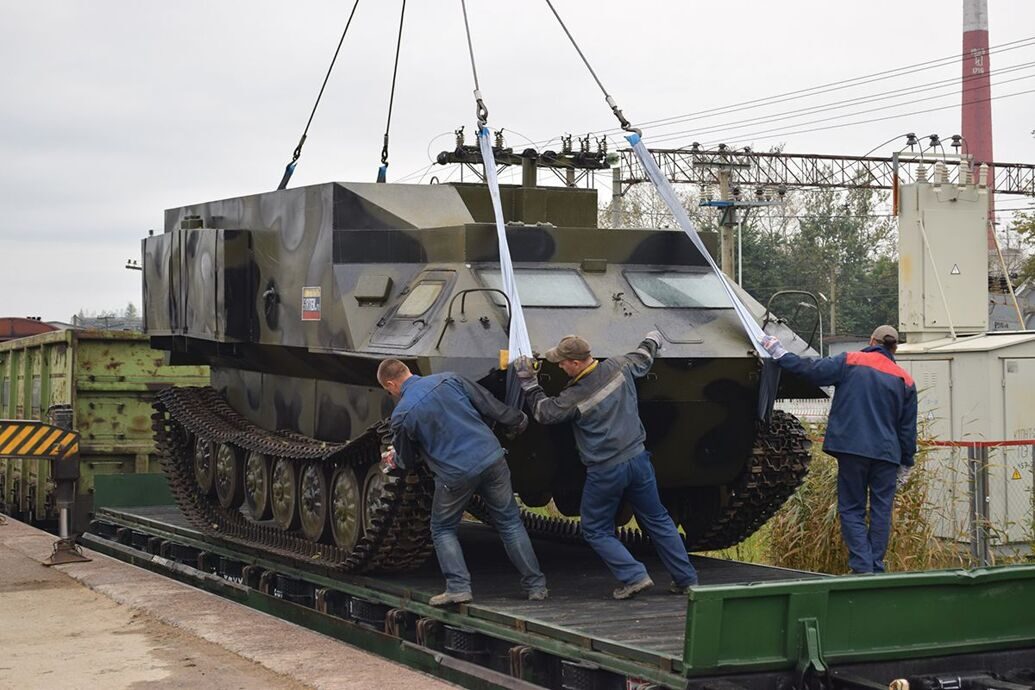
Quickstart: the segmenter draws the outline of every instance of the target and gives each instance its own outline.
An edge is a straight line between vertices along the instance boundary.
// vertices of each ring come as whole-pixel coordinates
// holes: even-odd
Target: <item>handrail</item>
[[[435,349],[439,349],[447,328],[454,322],[452,315],[452,311],[454,304],[458,297],[462,297],[461,301],[460,314],[464,316],[466,307],[466,298],[469,293],[476,292],[494,292],[500,294],[506,302],[508,314],[506,330],[509,334],[512,312],[511,303],[509,298],[504,291],[496,288],[472,288],[459,291],[452,296],[447,311],[447,316],[444,323],[443,328],[436,343]]]

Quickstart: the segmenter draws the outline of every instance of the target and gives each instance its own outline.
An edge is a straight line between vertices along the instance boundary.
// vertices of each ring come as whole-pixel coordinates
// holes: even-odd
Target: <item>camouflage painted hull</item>
[[[422,374],[453,370],[478,381],[502,397],[504,375],[498,368],[499,352],[507,346],[508,306],[498,291],[498,253],[487,190],[481,185],[387,185],[332,183],[168,210],[164,233],[144,240],[145,329],[154,347],[168,351],[171,361],[211,364],[213,385],[235,414],[258,430],[291,432],[315,443],[346,444],[361,438],[391,413],[392,402],[376,383],[375,368],[382,357],[398,357]],[[687,530],[691,546],[712,548],[747,536],[793,489],[802,477],[809,452],[799,425],[781,416],[771,430],[755,421],[761,362],[701,256],[680,232],[654,229],[604,230],[596,228],[596,195],[594,190],[504,187],[504,204],[510,245],[533,347],[544,350],[568,332],[588,338],[598,358],[630,351],[646,331],[658,329],[667,340],[651,373],[639,385],[641,412],[665,502]],[[529,507],[553,503],[564,515],[576,515],[584,476],[569,428],[533,426],[508,448],[515,490]],[[548,364],[540,376],[548,392],[560,391],[567,377]],[[222,469],[233,474],[245,451],[225,450]],[[310,485],[328,486],[337,475],[329,468],[322,479],[307,474]],[[289,489],[304,497],[306,477],[295,476]],[[551,524],[544,531],[565,531]]]

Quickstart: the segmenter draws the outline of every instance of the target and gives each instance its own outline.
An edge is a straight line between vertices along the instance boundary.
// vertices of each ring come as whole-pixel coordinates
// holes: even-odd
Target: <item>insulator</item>
[[[456,147],[459,148],[463,147],[465,144],[464,126],[461,126],[459,129],[455,130],[456,140]]]
[[[989,185],[989,180],[990,168],[986,163],[982,163],[979,169],[978,184],[979,188],[985,188]]]
[[[947,170],[943,161],[937,161],[934,166],[933,179],[933,183],[935,186],[939,186],[943,184],[947,181]]]
[[[971,182],[971,170],[969,161],[965,159],[960,161],[959,168],[958,184],[961,186],[968,186]]]
[[[916,182],[920,183],[927,182],[927,172],[926,167],[923,163],[919,163],[917,167],[916,174]]]
[[[499,149],[504,148],[504,144],[503,129],[501,128],[495,132],[495,147]]]
[[[598,153],[602,156],[606,156],[608,148],[607,141],[606,137],[601,137],[596,140]]]
[[[562,143],[562,153],[567,154],[572,153],[572,135],[568,134],[561,137]]]

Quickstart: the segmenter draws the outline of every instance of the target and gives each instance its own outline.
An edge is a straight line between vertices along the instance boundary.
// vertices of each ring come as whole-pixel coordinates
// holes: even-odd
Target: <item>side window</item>
[[[591,308],[599,306],[598,302],[583,278],[576,270],[559,268],[540,269],[518,268],[514,271],[515,282],[524,308],[544,307],[567,308]],[[486,287],[503,289],[503,282],[500,268],[486,268],[477,272]],[[492,298],[498,306],[503,306],[504,300],[499,294],[493,294]]]
[[[415,278],[401,303],[391,306],[379,323],[370,341],[371,345],[381,347],[396,349],[407,349],[411,347],[431,329],[431,324],[449,296],[455,279],[455,272],[444,270],[428,270]]]
[[[422,316],[432,308],[440,295],[445,285],[444,281],[424,281],[414,287],[396,312],[396,317],[414,318]]]
[[[712,272],[703,270],[682,272],[670,271],[625,271],[625,277],[639,298],[648,308],[729,308],[733,306],[718,276]]]

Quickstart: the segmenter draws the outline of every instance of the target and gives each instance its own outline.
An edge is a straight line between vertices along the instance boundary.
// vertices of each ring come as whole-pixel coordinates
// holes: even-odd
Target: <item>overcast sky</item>
[[[140,273],[123,269],[149,228],[161,228],[163,208],[274,189],[303,127],[352,2],[244,0],[155,2],[116,0],[28,2],[0,1],[0,315],[31,315],[64,320],[82,308],[95,311],[140,303]],[[686,114],[951,56],[961,49],[960,0],[911,0],[742,2],[554,0],[603,81],[634,123]],[[668,135],[665,146],[722,140],[763,148],[784,142],[788,151],[861,155],[902,132],[954,134],[959,131],[958,88],[932,86],[960,75],[958,64],[795,101],[645,131],[646,141]],[[605,131],[616,125],[602,97],[542,1],[467,0],[480,77],[492,127],[505,127],[515,148],[563,134]],[[397,0],[361,1],[291,185],[374,178],[379,161],[399,10]],[[472,80],[457,0],[416,0],[408,4],[393,123],[389,180],[420,179],[432,155],[452,145],[450,132],[462,124],[473,130]],[[1035,62],[1035,44],[991,55],[996,160],[1035,163],[1035,92],[1035,67],[1022,67],[997,79],[996,70]],[[1035,36],[1035,1],[990,0],[990,43],[994,46]],[[928,90],[839,110],[776,120],[783,112],[914,88]],[[949,108],[856,126],[805,132],[817,127],[945,106]],[[728,130],[735,121],[774,117]]]

